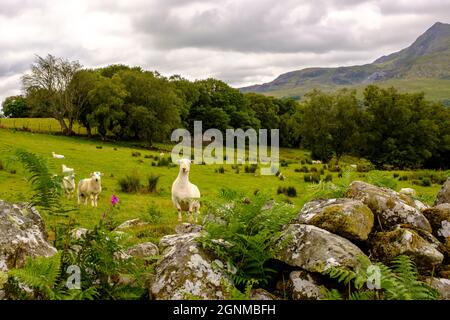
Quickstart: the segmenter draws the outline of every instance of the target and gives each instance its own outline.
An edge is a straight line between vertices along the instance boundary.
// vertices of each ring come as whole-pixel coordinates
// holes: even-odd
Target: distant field
[[[38,133],[57,133],[61,132],[61,128],[57,120],[53,118],[0,118],[0,128],[4,128],[21,130],[33,132]],[[87,135],[86,129],[75,122],[73,129],[76,134],[81,135]],[[92,131],[93,134],[97,134],[96,133],[95,127]]]
[[[69,214],[82,226],[89,228],[96,224],[102,215],[110,206],[109,202],[112,194],[117,194],[121,201],[115,217],[121,222],[135,218],[148,216],[148,208],[153,205],[162,213],[161,221],[146,227],[141,227],[132,231],[131,243],[147,240],[156,241],[161,235],[172,232],[177,222],[177,214],[171,203],[171,185],[178,173],[178,167],[156,167],[151,165],[152,159],[144,158],[145,155],[159,155],[159,151],[152,151],[132,148],[122,144],[105,143],[80,137],[68,137],[0,129],[0,159],[5,167],[0,172],[0,199],[11,201],[28,201],[31,190],[26,179],[26,174],[21,165],[13,160],[10,153],[4,152],[5,147],[24,148],[47,159],[55,173],[60,173],[62,163],[76,170],[76,181],[88,176],[90,172],[99,171],[105,173],[102,181],[103,189],[97,209],[81,206],[80,211]],[[284,182],[273,176],[262,176],[258,174],[245,173],[242,165],[238,174],[228,165],[224,165],[225,174],[214,172],[221,165],[192,165],[190,177],[191,181],[199,186],[203,199],[214,199],[223,187],[230,188],[250,194],[257,190],[265,191],[279,201],[291,201],[299,211],[304,203],[314,197],[318,185],[304,182],[303,173],[294,171],[302,166],[299,161],[310,157],[307,152],[295,149],[281,149],[280,158],[290,164],[280,169],[287,178]],[[142,184],[147,184],[147,178],[152,174],[161,175],[157,194],[146,193],[129,194],[119,191],[118,179],[132,173],[139,175]],[[416,189],[420,198],[432,203],[440,187],[437,183],[427,187],[414,185],[409,181],[397,181],[397,189],[404,187],[412,187]],[[297,196],[289,198],[284,195],[277,195],[278,186],[284,187],[293,186],[297,191]],[[60,222],[67,222],[68,218],[48,215],[44,217],[50,229]],[[367,180],[367,174],[351,172],[352,180]],[[65,155],[66,159],[52,159],[51,151]],[[325,174],[331,173],[334,183],[339,183],[338,173],[325,171]],[[358,159],[345,158],[347,168]],[[141,152],[141,157],[131,157],[133,151]],[[75,205],[76,199],[63,201],[67,204]],[[308,168],[316,167],[319,171],[323,165],[307,165]],[[392,177],[393,172],[380,172],[387,177]],[[413,172],[397,171],[401,175],[409,175]],[[161,147],[170,150],[170,146],[161,145]]]

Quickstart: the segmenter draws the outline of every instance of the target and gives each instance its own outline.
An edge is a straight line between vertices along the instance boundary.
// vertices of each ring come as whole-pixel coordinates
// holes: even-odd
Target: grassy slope
[[[178,173],[178,168],[155,167],[151,166],[152,159],[143,159],[145,154],[159,155],[160,152],[141,150],[142,158],[131,157],[131,152],[137,150],[123,145],[102,143],[81,138],[37,134],[0,129],[0,151],[6,146],[26,149],[47,158],[55,173],[59,173],[62,164],[75,168],[77,181],[93,171],[100,171],[105,174],[102,181],[103,189],[99,202],[99,208],[94,208],[81,206],[80,212],[70,214],[82,227],[91,227],[97,223],[103,212],[109,208],[109,199],[113,193],[120,197],[120,209],[116,217],[120,222],[146,215],[148,207],[153,203],[164,213],[160,224],[134,230],[132,242],[156,239],[163,234],[172,232],[177,222],[177,216],[171,202],[170,191],[171,185]],[[268,192],[280,201],[286,199],[284,195],[276,195],[277,186],[296,186],[298,197],[290,198],[298,209],[312,197],[311,185],[303,183],[303,174],[294,172],[294,169],[300,167],[299,160],[308,157],[305,151],[282,148],[280,158],[296,162],[281,170],[288,179],[281,181],[274,176],[257,176],[245,173],[243,169],[237,175],[230,165],[225,165],[226,172],[222,175],[213,171],[220,165],[194,165],[191,170],[191,181],[199,186],[203,198],[214,198],[223,186],[250,193],[258,189]],[[26,180],[26,174],[20,164],[9,161],[10,155],[2,151],[0,157],[6,165],[5,169],[0,171],[0,199],[11,201],[26,201],[29,197],[30,188]],[[142,183],[146,184],[147,177],[151,174],[161,175],[158,194],[126,194],[119,191],[117,180],[130,172],[137,172],[142,179]],[[413,186],[421,196],[432,201],[440,186],[434,185],[430,187]],[[49,228],[60,222],[67,222],[67,217],[44,216]],[[52,151],[66,155],[64,160],[51,158]],[[398,188],[412,186],[411,181],[399,182]],[[355,172],[352,179],[366,179]],[[333,172],[333,181],[338,181],[337,174]],[[66,202],[75,205],[77,200],[73,199]],[[17,174],[9,173],[11,169],[17,169]],[[97,149],[96,145],[102,145],[103,149]],[[164,146],[168,151],[170,146]]]
[[[446,100],[450,100],[450,80],[419,79],[413,79],[403,80],[399,79],[397,80],[393,80],[377,82],[373,83],[376,85],[384,88],[393,86],[401,92],[424,92],[427,99],[438,101]],[[318,86],[315,82],[312,86],[305,86],[282,90],[262,92],[262,94],[281,98],[282,97],[293,97],[298,96],[302,97],[306,93],[311,91],[315,88],[327,92],[332,92],[343,88],[356,89],[359,97],[362,97],[362,93],[366,85],[348,86],[334,86],[322,84]]]

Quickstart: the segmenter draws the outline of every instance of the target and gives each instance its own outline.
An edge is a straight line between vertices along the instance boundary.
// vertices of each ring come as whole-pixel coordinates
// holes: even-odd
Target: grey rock
[[[450,203],[450,176],[445,183],[443,185],[438,193],[436,198],[435,205],[437,205],[445,203]]]
[[[312,275],[305,271],[294,271],[290,273],[290,277],[292,297],[293,300],[320,300],[324,298],[324,296],[321,289],[321,285],[316,281]]]

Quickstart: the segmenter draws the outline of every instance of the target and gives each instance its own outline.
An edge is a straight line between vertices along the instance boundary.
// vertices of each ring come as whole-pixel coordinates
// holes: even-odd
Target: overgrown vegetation
[[[334,300],[348,299],[353,300],[433,300],[439,297],[438,292],[422,281],[418,280],[419,274],[414,263],[408,256],[400,255],[393,260],[391,266],[387,266],[381,263],[372,263],[366,258],[359,257],[360,265],[353,271],[345,268],[333,267],[329,268],[326,272],[330,277],[337,280],[348,288],[346,295],[341,294],[337,289],[328,290],[324,289],[327,298]],[[372,284],[373,288],[367,288],[368,283]]]
[[[224,270],[239,288],[243,288],[251,281],[261,286],[265,286],[276,272],[266,264],[273,257],[272,249],[277,234],[280,230],[282,225],[286,224],[295,214],[295,210],[292,206],[284,204],[277,204],[271,201],[269,197],[260,192],[248,198],[235,191],[223,189],[218,200],[207,204],[207,215],[211,215],[204,228],[209,232],[199,240],[204,247],[213,252],[216,256],[227,264]]]

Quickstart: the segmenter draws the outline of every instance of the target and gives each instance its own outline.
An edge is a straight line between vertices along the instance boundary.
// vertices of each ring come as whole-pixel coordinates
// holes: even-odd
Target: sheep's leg
[[[98,205],[98,195],[94,195],[95,207],[99,206]]]
[[[95,199],[93,194],[90,195],[91,201],[92,208],[93,207],[95,207]]]
[[[190,202],[189,205],[189,222],[191,222],[192,224],[193,220],[193,214],[194,206],[193,202]]]
[[[77,190],[77,202],[79,206],[81,204],[80,195],[80,194]]]

